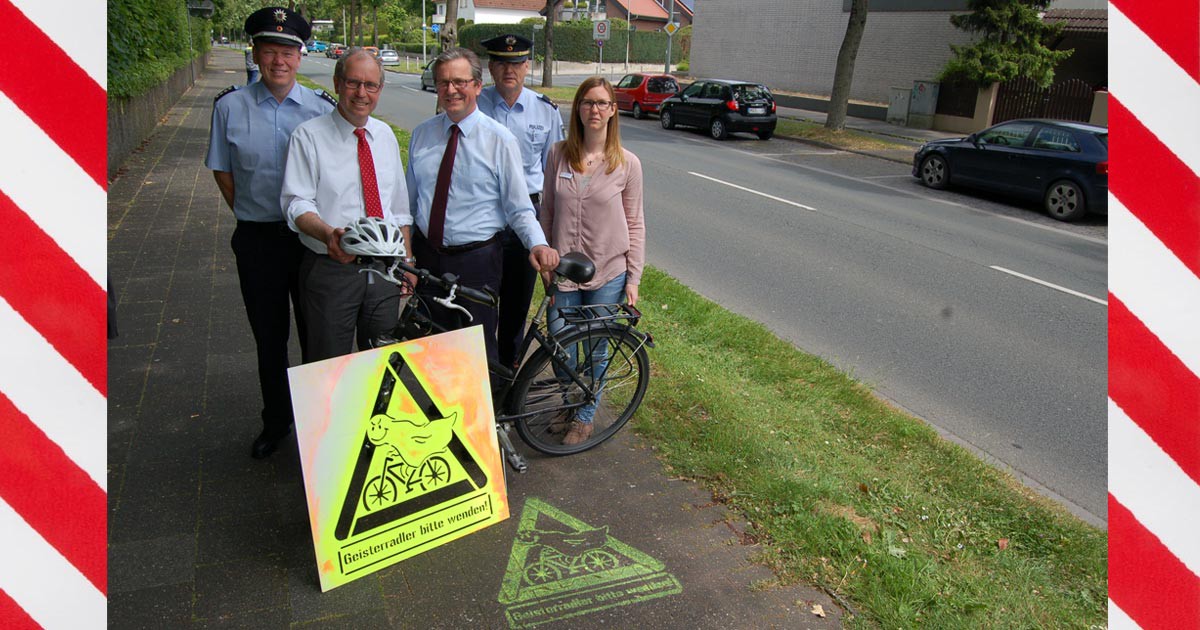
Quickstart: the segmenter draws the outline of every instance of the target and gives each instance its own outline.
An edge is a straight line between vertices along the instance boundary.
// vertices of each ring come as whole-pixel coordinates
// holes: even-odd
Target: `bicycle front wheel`
[[[556,366],[547,347],[539,348],[521,368],[513,387],[511,415],[516,416],[515,425],[520,437],[535,450],[552,455],[566,455],[586,451],[612,437],[629,419],[639,406],[647,389],[649,380],[649,360],[642,339],[625,328],[578,330],[557,341],[561,350],[559,356],[596,397],[591,396],[562,366]],[[568,445],[563,442],[572,421],[591,419],[591,434],[581,442]]]

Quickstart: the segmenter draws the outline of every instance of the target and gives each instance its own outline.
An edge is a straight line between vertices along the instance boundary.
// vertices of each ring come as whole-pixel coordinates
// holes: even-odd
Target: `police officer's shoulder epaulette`
[[[326,91],[324,90],[314,90],[315,94],[330,104],[336,107],[338,103],[337,100]]]
[[[544,94],[538,93],[538,99],[543,101],[547,103],[557,110],[559,106],[551,100],[548,96]]]
[[[218,95],[214,98],[214,102],[219,100],[226,95],[235,91],[240,87],[236,85],[231,85],[217,94]]]

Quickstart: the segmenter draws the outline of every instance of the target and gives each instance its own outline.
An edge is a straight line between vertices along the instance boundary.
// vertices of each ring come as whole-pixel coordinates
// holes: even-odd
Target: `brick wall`
[[[838,2],[827,0],[701,0],[697,2],[690,63],[693,76],[701,77],[734,78],[762,82],[774,89],[828,96],[832,88],[836,60],[849,16]],[[935,78],[951,53],[948,43],[969,43],[969,36],[950,25],[948,11],[869,12],[867,26],[857,55],[851,99],[888,103],[890,86],[912,87],[912,80]]]

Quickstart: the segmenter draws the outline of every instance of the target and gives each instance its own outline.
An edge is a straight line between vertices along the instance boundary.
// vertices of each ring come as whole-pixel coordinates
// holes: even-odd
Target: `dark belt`
[[[425,241],[428,246],[436,252],[443,255],[451,255],[460,254],[476,250],[500,241],[503,231],[495,233],[489,239],[460,245],[440,246],[435,245],[428,240],[418,229],[415,233],[415,235]]]
[[[541,203],[541,193],[534,193],[530,195],[530,199],[532,203],[536,205]]]

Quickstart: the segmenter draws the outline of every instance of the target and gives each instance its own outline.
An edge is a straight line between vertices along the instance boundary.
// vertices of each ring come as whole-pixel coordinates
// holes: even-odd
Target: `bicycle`
[[[507,463],[520,474],[529,468],[525,458],[516,450],[509,435],[514,427],[522,440],[536,451],[553,456],[582,453],[608,440],[623,427],[640,406],[650,381],[648,349],[655,346],[651,335],[636,328],[642,316],[637,308],[623,304],[590,305],[558,309],[566,325],[553,332],[548,325],[548,310],[561,278],[581,285],[594,276],[595,265],[580,253],[563,254],[551,282],[526,332],[518,355],[524,357],[516,371],[490,361],[488,367],[492,379],[498,438]],[[461,285],[454,274],[437,275],[404,263],[402,248],[348,247],[343,244],[345,251],[387,262],[387,272],[363,269],[403,288],[406,284],[400,272],[416,275],[419,283],[429,283],[445,290],[445,295],[431,298],[442,306],[469,314],[456,300],[460,298],[495,308],[499,299],[491,292]],[[405,303],[393,330],[370,341],[373,348],[447,331],[433,320],[422,298],[415,293]],[[594,410],[592,435],[579,444],[565,445],[561,441],[574,414]]]

